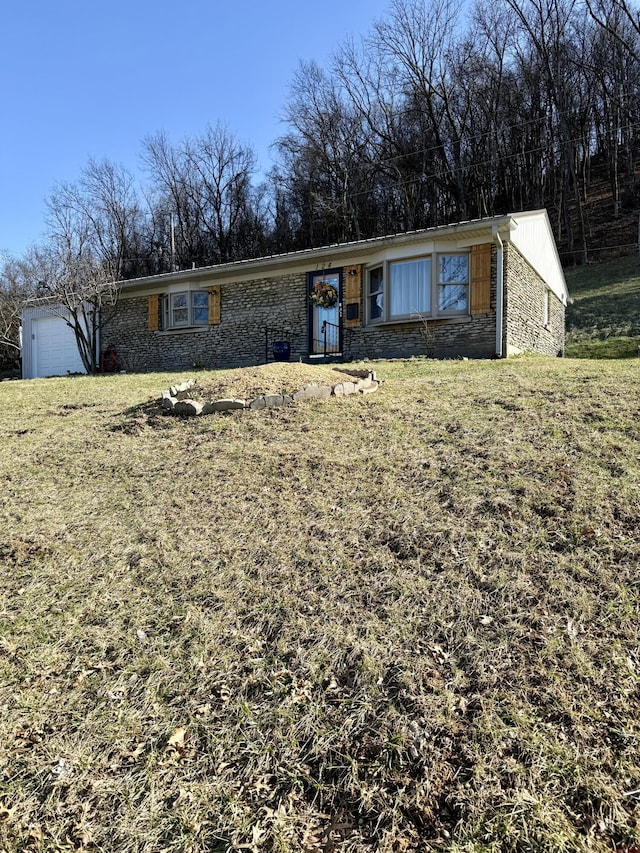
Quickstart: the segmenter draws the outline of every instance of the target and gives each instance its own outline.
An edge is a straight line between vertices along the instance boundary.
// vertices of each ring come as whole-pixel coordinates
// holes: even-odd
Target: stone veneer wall
[[[345,356],[358,360],[365,358],[393,358],[420,355],[442,358],[465,356],[470,357],[492,357],[495,352],[495,312],[493,308],[490,314],[477,315],[471,318],[465,317],[458,320],[431,320],[426,317],[426,324],[416,323],[365,326],[345,332],[344,344]]]
[[[257,279],[245,282],[221,285],[221,321],[219,325],[197,329],[149,332],[148,327],[148,297],[122,295],[117,315],[104,330],[103,341],[106,347],[113,347],[127,370],[176,369],[198,366],[212,368],[257,364],[265,362],[265,326],[282,331],[291,345],[291,360],[308,359],[308,321],[307,276],[302,272],[274,279]],[[491,308],[489,312],[459,319],[427,320],[426,326],[421,322],[380,325],[367,325],[343,330],[343,352],[346,359],[401,357],[420,355],[439,357],[494,357],[495,348],[496,252],[494,245],[492,252]],[[364,316],[364,294],[360,306],[360,315]]]
[[[555,294],[550,291],[549,304],[549,323],[543,327],[546,294],[548,289],[545,283],[514,246],[510,244],[505,246],[505,278],[506,302],[505,306],[506,344],[505,354],[509,355],[526,351],[555,356],[561,356],[564,352],[565,318],[565,307]]]
[[[221,321],[218,325],[196,329],[152,332],[148,330],[148,297],[121,296],[117,315],[104,331],[103,340],[106,346],[113,346],[128,370],[175,369],[196,366],[212,368],[258,364],[265,362],[265,327],[282,330],[291,344],[291,359],[296,361],[307,356],[308,350],[307,328],[307,284],[305,274],[284,275],[277,280],[261,279],[221,286]]]

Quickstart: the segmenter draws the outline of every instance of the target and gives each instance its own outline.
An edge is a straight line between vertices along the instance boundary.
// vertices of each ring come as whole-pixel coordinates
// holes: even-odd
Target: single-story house
[[[292,360],[349,359],[430,355],[437,357],[503,357],[528,350],[558,357],[564,350],[564,319],[568,293],[547,213],[541,210],[487,218],[412,232],[123,281],[116,314],[103,332],[103,347],[115,350],[120,364],[128,370],[169,369],[250,365],[289,355]]]

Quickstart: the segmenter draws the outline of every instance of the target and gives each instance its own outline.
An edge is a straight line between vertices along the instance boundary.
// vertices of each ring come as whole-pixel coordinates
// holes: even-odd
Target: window
[[[208,293],[204,291],[189,291],[185,292],[169,294],[163,297],[163,329],[188,327],[199,325],[207,325],[209,321],[208,302]]]
[[[195,325],[204,324],[208,324],[208,293],[204,292],[194,292],[191,294],[192,298],[192,323]]]
[[[171,306],[170,325],[174,326],[189,325],[189,314],[188,310],[189,306],[187,294],[176,294],[169,297]]]
[[[367,301],[367,320],[371,323],[408,319],[417,319],[421,316],[435,317],[440,316],[451,316],[469,313],[469,280],[470,262],[468,253],[450,253],[398,261],[391,261],[368,270]]]
[[[467,255],[441,255],[438,259],[438,313],[466,312],[468,305],[469,259]]]
[[[378,267],[370,271],[369,276],[369,293],[368,297],[369,305],[369,319],[372,321],[383,319],[383,267]]]
[[[431,258],[390,263],[391,293],[390,318],[409,316],[417,314],[428,314],[431,310]]]

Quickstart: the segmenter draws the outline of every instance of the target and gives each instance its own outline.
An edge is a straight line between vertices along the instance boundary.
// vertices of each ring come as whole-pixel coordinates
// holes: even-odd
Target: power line
[[[562,116],[565,120],[575,115],[574,111],[551,108],[552,116],[548,111],[539,117],[513,123],[504,127],[500,126],[473,134],[458,135],[457,142],[477,141],[485,137],[501,134],[526,127],[530,125],[548,122],[550,118]],[[441,150],[444,145],[452,144],[450,139],[446,142],[432,145],[397,154],[382,158],[377,162],[381,164],[390,163],[394,161],[422,154],[426,154]],[[623,126],[615,130],[619,132],[640,126],[636,123]],[[299,134],[309,142],[309,134]],[[581,137],[573,141],[582,141]],[[399,112],[392,115],[403,115]]]
[[[429,181],[457,175],[485,166],[545,152],[550,152],[556,156],[562,151],[562,147],[584,142],[583,137],[575,137],[562,143],[560,147],[555,149],[547,144],[515,152],[502,154],[498,153],[494,157],[480,161],[472,161],[468,163],[452,167],[448,166],[444,171],[427,173],[421,173],[414,177],[395,183],[385,189],[397,189]],[[349,198],[353,199],[372,194],[374,190],[365,190],[361,191],[348,193]],[[640,122],[622,126],[619,130],[640,130]],[[445,146],[441,145],[426,150],[440,150]],[[381,159],[381,163],[386,162]]]
[[[587,246],[586,248],[589,253],[595,253],[605,251],[610,251],[622,249],[638,249],[639,244],[637,241],[632,243],[610,245],[608,246]],[[583,249],[581,248],[574,250],[567,250],[557,253],[561,256],[573,256],[577,254],[582,254]]]

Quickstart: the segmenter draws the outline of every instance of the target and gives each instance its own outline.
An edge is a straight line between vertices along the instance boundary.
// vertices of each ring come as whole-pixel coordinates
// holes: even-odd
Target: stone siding
[[[371,325],[345,331],[344,344],[345,356],[352,359],[375,358],[391,358],[422,355],[438,358],[461,357],[492,357],[495,352],[495,310],[488,314],[477,315],[470,319],[466,317],[459,320],[431,320],[427,318],[421,323]]]
[[[355,359],[370,358],[390,358],[417,355],[425,355],[437,358],[474,357],[493,357],[495,353],[495,336],[496,272],[497,258],[495,245],[492,249],[490,312],[454,319],[433,319],[425,318],[424,322],[400,324],[378,324],[364,325],[344,332],[344,348],[346,357]],[[365,306],[361,301],[360,316],[365,317]]]
[[[505,327],[506,331],[505,352],[506,356],[525,351],[561,357],[564,353],[565,307],[555,294],[549,291],[544,282],[513,245],[505,245]],[[549,302],[549,318],[546,327],[543,323],[547,293]]]
[[[272,330],[269,336],[269,360],[271,342],[281,336],[291,344],[291,360],[307,360],[309,356],[309,315],[306,273],[296,273],[283,276],[222,284],[220,324],[195,329],[148,331],[148,297],[122,295],[117,315],[106,329],[103,338],[106,347],[113,347],[127,370],[182,369],[194,366],[210,368],[263,364],[266,358],[265,326]],[[452,319],[381,325],[371,324],[343,330],[343,352],[345,359],[354,359],[424,355],[436,357],[495,357],[496,285],[496,249],[492,246],[490,311],[486,313]],[[506,244],[504,263],[506,283],[505,320],[505,354],[526,350],[554,355],[562,354],[564,346],[564,307],[552,293],[550,300],[550,317],[547,327],[542,326],[546,286],[513,246]],[[360,306],[360,316],[364,316],[364,294]]]
[[[104,342],[115,349],[124,366],[130,370],[179,369],[193,366],[209,368],[252,365],[265,362],[265,327],[276,330],[275,337],[286,336],[291,345],[291,359],[296,361],[308,355],[307,320],[307,283],[305,274],[290,274],[274,280],[261,279],[221,286],[221,319],[220,324],[201,328],[167,331],[148,331],[148,297],[121,296],[117,315],[105,330]]]

